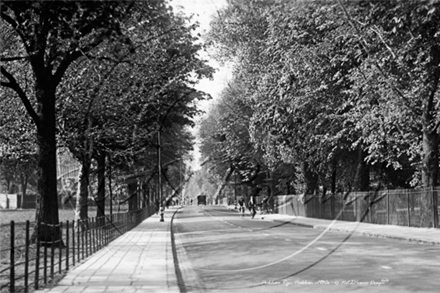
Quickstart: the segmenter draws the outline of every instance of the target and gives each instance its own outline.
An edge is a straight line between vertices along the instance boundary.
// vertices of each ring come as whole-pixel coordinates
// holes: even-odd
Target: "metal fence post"
[[[335,195],[336,197],[335,193],[333,193],[331,199],[330,198],[331,212],[331,219],[334,219],[335,217]]]
[[[75,255],[76,251],[75,246],[75,220],[73,220],[72,223],[72,264],[74,267],[75,263]]]
[[[345,195],[341,194],[341,203],[342,201],[341,210],[341,220],[344,220],[344,211],[345,213],[346,206],[344,202],[344,196]]]
[[[373,222],[373,207],[371,203],[371,198],[373,195],[372,196],[371,191],[369,191],[368,194],[368,198],[367,207],[368,211],[367,218],[368,223],[372,224]]]
[[[51,241],[51,262],[50,266],[51,266],[50,270],[50,274],[51,280],[52,282],[54,279],[54,267],[55,265],[54,260],[55,256],[54,258],[55,252],[55,242],[53,241]]]
[[[83,224],[82,222],[83,220],[78,219],[78,253],[80,249],[81,251],[80,256],[77,258],[82,257],[79,259],[83,260],[84,258],[85,253],[84,248],[84,231],[82,225]]]
[[[43,260],[43,269],[44,267],[43,276],[44,284],[47,284],[47,242],[45,242],[44,245],[44,250],[43,255],[44,253]]]
[[[36,251],[36,255],[35,270],[34,289],[37,290],[39,289],[39,274],[40,266],[39,268],[40,262],[40,242],[39,238],[40,228],[41,223],[39,222],[37,222],[36,235],[36,246],[37,244]]]
[[[360,213],[358,211],[358,198],[360,197],[356,196],[353,204],[354,205],[353,210],[354,208],[354,216],[356,220],[356,221],[360,221]]]
[[[101,249],[102,245],[102,232],[106,224],[105,222],[106,220],[104,217],[104,220],[100,220],[99,222],[99,226],[97,228],[97,238],[98,244],[97,242],[98,249]]]
[[[319,218],[322,219],[323,210],[322,195],[321,195],[317,198],[317,202],[319,209]]]
[[[434,187],[432,187],[432,197],[433,215],[433,226],[434,228],[438,228],[439,226],[438,209],[438,204],[437,189]]]
[[[63,225],[61,221],[60,223],[60,232],[61,234],[58,247],[59,251],[59,260],[58,264],[59,268],[59,272],[61,275],[62,269],[62,237]]]
[[[28,287],[29,265],[29,254],[30,236],[30,231],[29,233],[30,228],[30,224],[29,220],[26,221],[26,225],[25,248],[25,267],[24,286],[25,292],[28,292]]]
[[[89,248],[88,251],[89,251],[88,255],[92,255],[93,254],[92,239],[92,223],[91,219],[87,219],[88,226],[87,224],[88,232],[88,244]]]
[[[408,227],[410,227],[410,193],[408,189],[406,189],[407,201],[407,215]]]
[[[91,241],[90,234],[90,223],[88,217],[85,221],[85,229],[86,229],[85,234],[85,238],[86,244],[85,242],[86,255],[86,259],[90,254],[89,255],[90,249],[90,239]]]
[[[67,219],[66,224],[66,272],[69,268],[69,222]]]
[[[107,245],[108,233],[109,228],[108,230],[109,225],[107,225],[105,230],[103,232],[103,246],[106,246]]]
[[[390,223],[390,210],[389,212],[390,207],[389,192],[388,188],[387,190],[387,196],[386,194],[387,202],[387,225],[391,224]]]
[[[92,231],[91,229],[92,235],[92,253],[95,253],[96,251],[95,241],[95,237],[96,233],[95,234],[96,229],[96,225],[97,223],[96,218],[92,218],[91,221],[91,227]]]
[[[11,220],[10,225],[10,285],[10,292],[15,292],[15,222]]]

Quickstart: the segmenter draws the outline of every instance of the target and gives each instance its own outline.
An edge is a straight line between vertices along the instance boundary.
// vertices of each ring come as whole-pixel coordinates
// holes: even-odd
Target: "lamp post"
[[[161,129],[159,128],[157,139],[158,139],[158,150],[157,154],[158,168],[158,192],[160,203],[160,222],[164,222],[164,207],[162,195],[162,183],[161,176],[162,178],[161,158]]]
[[[236,170],[234,170],[234,191],[235,205],[235,209],[237,209],[237,189],[236,191],[237,187],[237,182],[236,178],[237,180],[236,176],[237,178]]]

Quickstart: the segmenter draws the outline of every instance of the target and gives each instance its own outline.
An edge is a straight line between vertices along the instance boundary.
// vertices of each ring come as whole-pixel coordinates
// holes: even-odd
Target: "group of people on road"
[[[250,197],[248,204],[248,208],[252,219],[254,218],[257,212],[257,203],[256,198],[262,189],[260,186],[257,186],[253,193]],[[238,201],[238,205],[239,211],[241,217],[244,217],[245,213],[245,200],[243,196],[241,196]],[[262,204],[261,202],[263,208],[265,205],[267,210],[267,203],[269,199],[270,198],[266,195],[263,199]]]

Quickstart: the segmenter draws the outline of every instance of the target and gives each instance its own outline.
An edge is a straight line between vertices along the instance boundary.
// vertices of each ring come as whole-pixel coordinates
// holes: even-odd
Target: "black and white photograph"
[[[440,0],[4,0],[0,0],[0,293],[331,293],[439,293],[440,289]]]

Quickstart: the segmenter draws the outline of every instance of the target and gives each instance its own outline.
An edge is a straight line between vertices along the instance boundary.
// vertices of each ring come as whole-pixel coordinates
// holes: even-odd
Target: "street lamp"
[[[236,178],[237,180],[236,176],[237,178],[236,170],[234,170],[234,191],[235,205],[235,209],[239,208],[237,206],[237,182]]]
[[[179,194],[177,196],[180,201],[181,205],[183,205],[183,196],[181,190],[181,158],[179,158],[179,187],[178,191],[179,189]],[[180,198],[179,196],[180,194]]]
[[[162,178],[161,158],[161,131],[159,127],[159,129],[157,138],[158,140],[158,150],[157,154],[158,168],[158,192],[160,203],[160,222],[164,222],[164,207],[162,195],[162,183],[161,176]]]

